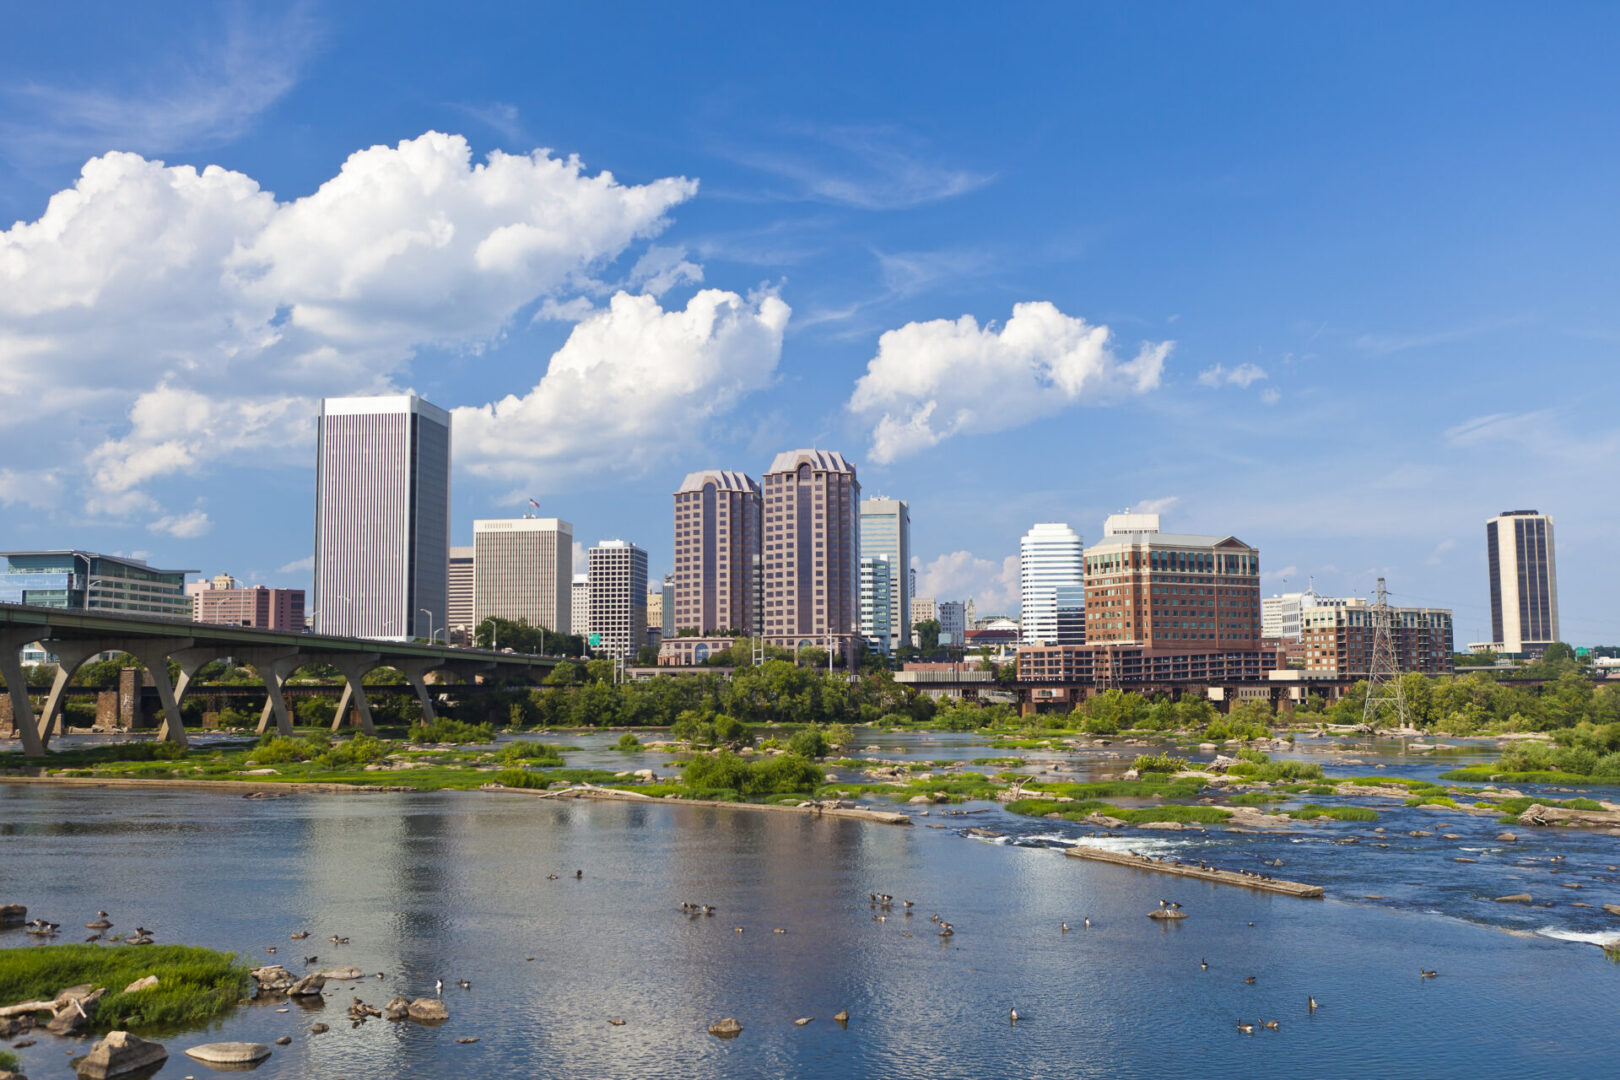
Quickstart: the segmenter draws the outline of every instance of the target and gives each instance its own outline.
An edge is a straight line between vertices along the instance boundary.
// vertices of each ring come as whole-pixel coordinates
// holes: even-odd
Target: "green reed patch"
[[[107,946],[68,944],[0,949],[0,1004],[50,999],[62,989],[86,982],[109,991],[89,1008],[90,1030],[177,1030],[199,1026],[230,1010],[248,991],[248,967],[232,954],[191,946]],[[148,975],[158,976],[158,986],[126,995],[123,988]]]

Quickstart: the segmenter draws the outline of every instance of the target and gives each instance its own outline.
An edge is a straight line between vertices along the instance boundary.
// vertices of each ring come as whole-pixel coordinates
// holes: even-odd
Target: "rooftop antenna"
[[[1378,719],[1386,707],[1393,707],[1400,728],[1409,727],[1409,714],[1401,679],[1402,675],[1392,640],[1392,614],[1388,604],[1385,579],[1380,576],[1377,580],[1376,601],[1371,612],[1374,636],[1366,699],[1364,703],[1363,728],[1369,732],[1376,731]]]

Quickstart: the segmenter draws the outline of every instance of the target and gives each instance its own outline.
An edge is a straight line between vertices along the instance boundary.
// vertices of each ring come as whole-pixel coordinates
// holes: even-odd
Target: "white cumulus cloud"
[[[999,561],[977,556],[965,549],[940,555],[926,563],[915,557],[912,562],[918,573],[917,595],[943,601],[959,601],[974,600],[976,613],[981,617],[990,614],[1011,614],[1019,609],[1019,556],[1010,554]]]
[[[774,374],[791,308],[771,291],[747,297],[714,288],[698,291],[682,310],[665,310],[655,297],[618,292],[604,309],[580,322],[552,358],[538,383],[524,396],[511,395],[490,405],[454,410],[457,456],[475,475],[542,481],[547,475],[585,462],[633,471],[662,458],[671,447],[700,441],[706,419],[727,411],[741,396],[768,385]]]
[[[108,153],[87,162],[74,186],[54,194],[40,217],[0,232],[0,427],[10,427],[14,445],[62,445],[62,417],[68,416],[102,514],[152,508],[141,486],[168,475],[197,471],[232,455],[274,460],[309,443],[316,397],[391,390],[421,347],[477,352],[498,341],[521,312],[603,290],[592,275],[667,225],[666,211],[695,194],[696,182],[678,177],[625,186],[606,171],[590,176],[576,157],[495,153],[476,163],[464,138],[430,131],[418,138],[358,151],[309,195],[284,203],[244,174],[213,166],[168,165],[130,153]],[[698,269],[677,256],[650,263],[643,281],[653,289],[696,279]]]
[[[873,423],[870,459],[881,464],[927,449],[954,435],[991,433],[1016,426],[1078,404],[1099,404],[1157,388],[1172,342],[1144,343],[1132,359],[1120,360],[1111,346],[1109,328],[1066,315],[1050,302],[1017,303],[1006,325],[980,324],[971,316],[912,323],[881,335],[878,350],[847,403],[851,412]]]

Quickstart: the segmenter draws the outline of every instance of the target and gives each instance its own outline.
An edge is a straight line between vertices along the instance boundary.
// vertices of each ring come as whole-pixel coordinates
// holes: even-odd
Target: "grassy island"
[[[196,1027],[233,1008],[249,989],[248,967],[237,956],[200,947],[176,945],[135,946],[64,944],[0,949],[0,1006],[53,999],[62,989],[82,984],[105,988],[107,993],[87,1008],[90,1030],[98,1033],[116,1029],[137,1031],[172,1030]],[[157,976],[157,986],[127,994],[124,988],[149,975]]]

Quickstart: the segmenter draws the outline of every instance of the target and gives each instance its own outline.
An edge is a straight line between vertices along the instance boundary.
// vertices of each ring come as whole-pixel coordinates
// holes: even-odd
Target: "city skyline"
[[[1606,128],[1620,100],[1596,51],[1620,16],[1595,5],[1546,14],[1508,9],[1231,12],[1185,8],[1152,26],[1084,7],[1032,18],[975,12],[922,28],[900,11],[863,15],[869,34],[833,56],[826,28],[791,28],[803,55],[738,49],[737,31],[713,15],[629,27],[641,61],[591,101],[572,91],[615,56],[589,36],[590,12],[516,15],[507,35],[519,45],[575,33],[586,43],[537,69],[504,53],[477,69],[426,62],[391,101],[345,93],[351,72],[380,72],[435,32],[408,26],[379,36],[381,9],[259,6],[212,14],[106,11],[94,26],[49,8],[19,10],[0,59],[11,73],[0,152],[0,261],[0,379],[14,454],[0,471],[8,548],[104,550],[171,566],[231,566],[246,583],[308,588],[315,400],[412,390],[456,414],[451,544],[469,546],[473,519],[517,516],[531,497],[579,527],[581,542],[633,537],[658,571],[672,568],[665,499],[681,476],[722,462],[761,462],[784,446],[837,447],[868,485],[909,501],[921,595],[977,599],[980,613],[1016,608],[1018,538],[1036,521],[1069,521],[1084,535],[1121,507],[1163,511],[1179,530],[1232,530],[1267,553],[1262,592],[1365,596],[1386,576],[1394,603],[1453,608],[1458,642],[1492,639],[1489,575],[1478,524],[1505,506],[1535,506],[1559,521],[1560,635],[1587,644],[1620,641],[1620,583],[1604,573],[1605,539],[1620,523],[1602,468],[1620,442],[1604,403],[1616,388],[1612,206],[1601,196],[1620,154],[1571,132]],[[1003,56],[965,79],[953,58],[971,41]],[[732,80],[702,95],[666,92],[719,66]],[[1162,66],[1178,73],[1137,95],[1117,89]],[[426,219],[454,227],[437,243],[405,242]],[[880,61],[902,44],[918,59],[902,79]],[[1073,40],[1097,45],[1085,66],[1057,62]],[[396,217],[361,195],[375,185],[398,195]],[[553,248],[530,243],[535,220],[555,222]],[[203,62],[234,42],[233,64]]]

